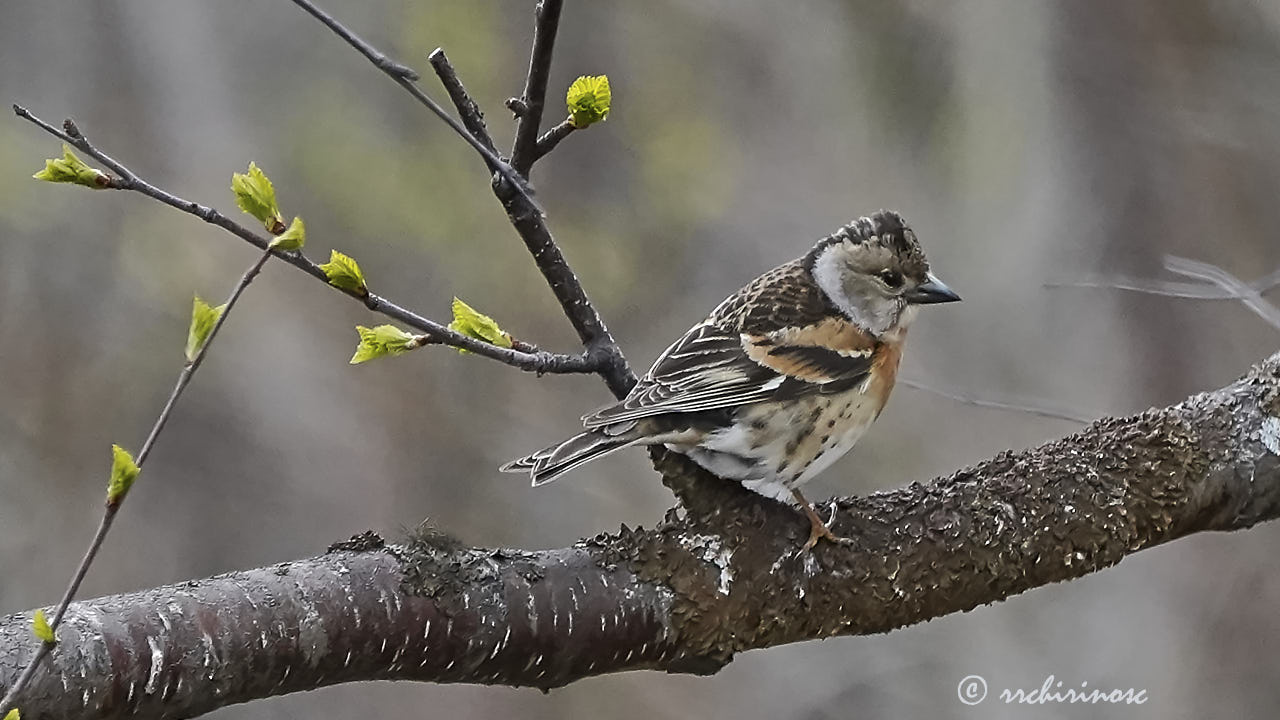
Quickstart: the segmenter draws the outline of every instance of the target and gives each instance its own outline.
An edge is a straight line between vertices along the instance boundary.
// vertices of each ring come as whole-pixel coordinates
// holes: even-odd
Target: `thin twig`
[[[578,128],[567,118],[537,139],[533,156],[535,162],[553,150],[560,142]]]
[[[519,172],[499,157],[495,151],[473,136],[469,131],[415,84],[420,75],[406,66],[392,61],[383,53],[308,0],[292,0],[296,4],[318,20],[368,59],[412,95],[417,100],[448,125],[479,153],[490,167],[504,178],[534,207],[538,207],[525,178],[527,173]]]
[[[562,0],[539,0],[535,10],[535,26],[529,66],[524,90],[520,99],[524,108],[518,120],[511,156],[513,167],[527,178],[537,157],[536,151],[555,41],[562,7]]]
[[[1273,327],[1280,328],[1280,309],[1261,296],[1280,286],[1280,268],[1252,283],[1246,283],[1219,266],[1167,254],[1164,258],[1164,266],[1169,272],[1203,281],[1198,283],[1146,279],[1121,276],[1109,279],[1099,279],[1068,283],[1064,282],[1046,284],[1046,287],[1101,288],[1136,292],[1166,297],[1206,300],[1226,300],[1239,301]]]
[[[139,470],[143,467],[181,396],[202,362],[208,349],[243,293],[273,254],[268,248],[240,278],[204,342],[189,362],[185,363],[168,398],[136,457],[135,462]],[[102,546],[116,516],[128,495],[123,494],[117,498],[108,499],[98,528],[48,624],[54,632],[58,629],[72,600],[75,596]],[[34,675],[39,666],[56,645],[56,642],[43,642],[15,682],[0,701],[0,717],[5,714]],[[75,135],[82,138],[77,131]]]
[[[545,217],[500,183],[492,188],[507,214],[586,349],[587,355],[597,361],[597,371],[616,397],[623,398],[636,382],[636,378],[620,349],[572,270],[546,224]],[[526,79],[526,88],[541,88],[544,97],[550,61],[550,51],[559,17],[559,2],[553,2],[550,14],[539,10],[535,32],[535,47],[530,56],[538,62],[531,63],[530,72],[544,79]],[[463,120],[480,112],[453,68],[441,50],[432,54],[432,63]],[[513,99],[507,103],[525,124],[530,110],[522,99]],[[467,126],[482,128],[482,123]],[[535,160],[551,148],[547,147]]]
[[[568,264],[545,223],[544,214],[526,193],[512,192],[510,183],[495,183],[493,189],[517,232],[521,237],[584,346],[585,351],[576,363],[570,363],[562,355],[559,362],[529,363],[530,367],[516,366],[539,372],[598,372],[615,396],[621,398],[635,385],[636,378],[623,354]],[[535,144],[561,6],[560,0],[543,0],[538,7],[535,37],[525,95],[516,105],[520,108],[517,138],[522,131],[531,137],[528,142]],[[305,0],[294,0],[377,65],[377,58],[385,56]],[[398,82],[417,97],[422,93],[415,86],[397,77]],[[465,117],[471,104],[461,102],[458,113]],[[483,145],[483,141],[466,132],[467,142]],[[467,95],[450,93],[456,104]],[[536,110],[528,105],[536,98],[538,106]],[[411,324],[415,328],[427,331],[422,324]],[[463,85],[453,73],[457,89]],[[481,154],[491,163],[490,156]]]
[[[1050,288],[1104,289],[1127,291],[1168,297],[1207,300],[1236,300],[1235,296],[1219,288],[1202,284],[1173,281],[1152,280],[1127,276],[1117,276],[1113,278],[1101,278],[1070,282],[1050,282],[1043,286]]]
[[[1112,277],[1066,282],[1047,282],[1044,287],[1061,288],[1088,288],[1122,290],[1169,297],[1193,299],[1216,300],[1239,300],[1238,294],[1221,286],[1187,282],[1155,280],[1121,275]],[[1265,294],[1280,287],[1280,267],[1278,269],[1251,283],[1244,283],[1244,286],[1259,294]],[[1175,256],[1166,256],[1166,268],[1170,259]]]
[[[60,624],[67,607],[79,588],[107,534],[119,509],[119,503],[106,505],[97,530],[78,566],[58,605],[50,626],[55,631]],[[56,646],[56,642],[42,642],[17,679],[0,700],[0,717],[13,707],[17,697],[30,682],[44,659]]]
[[[478,355],[527,371],[539,373],[591,373],[600,371],[600,360],[585,353],[572,355],[543,352],[529,353],[499,347],[454,331],[373,293],[364,295],[332,285],[320,267],[300,253],[276,253],[277,257],[323,282],[327,286],[358,300],[369,309],[439,339],[443,344],[468,350]],[[66,124],[68,132],[63,132],[19,106],[14,105],[15,113],[94,158],[108,168],[116,176],[109,179],[108,188],[135,191],[224,229],[265,251],[270,241],[212,208],[174,195],[144,180],[124,165],[95,147],[69,120]]]
[[[1164,259],[1165,269],[1176,274],[1203,280],[1213,284],[1236,297],[1248,308],[1273,327],[1280,329],[1280,309],[1263,298],[1260,292],[1218,266],[1177,256],[1166,255]]]
[[[438,48],[429,55],[428,59],[453,103],[464,125],[474,138],[496,153],[496,147],[487,129],[482,111],[466,90],[442,48]]]
[[[504,105],[512,112],[513,117],[517,119],[521,117],[527,112],[527,108],[523,101],[519,98],[512,97],[505,100]]]
[[[1089,418],[1062,410],[981,399],[940,389],[915,380],[899,378],[897,383],[919,390],[941,396],[960,403],[986,408],[1024,413],[1044,417],[1084,424],[1091,422]]]
[[[494,191],[528,250],[586,349],[587,354],[600,362],[599,374],[616,397],[623,398],[638,381],[625,357],[561,251],[540,213],[533,213],[502,187],[495,186]],[[561,0],[540,0],[536,8],[534,34],[524,92],[521,98],[508,104],[518,115],[516,134],[513,144],[512,165],[527,177],[534,161],[552,56],[562,5]]]
[[[1251,284],[1258,292],[1263,293],[1269,292],[1280,287],[1280,268],[1278,268],[1267,275]]]

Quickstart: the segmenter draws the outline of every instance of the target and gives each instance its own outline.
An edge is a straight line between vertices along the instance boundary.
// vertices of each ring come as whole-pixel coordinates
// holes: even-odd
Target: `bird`
[[[893,388],[907,331],[921,305],[955,302],[961,298],[933,274],[914,231],[896,211],[881,210],[851,222],[816,242],[804,255],[760,275],[735,292],[669,346],[623,400],[583,416],[584,432],[502,466],[500,471],[528,473],[534,486],[543,485],[590,461],[632,445],[661,445],[687,456],[709,472],[776,501],[796,505],[810,521],[810,535],[801,550],[808,551],[822,539],[842,543],[801,492],[799,487],[851,450],[882,411]]]

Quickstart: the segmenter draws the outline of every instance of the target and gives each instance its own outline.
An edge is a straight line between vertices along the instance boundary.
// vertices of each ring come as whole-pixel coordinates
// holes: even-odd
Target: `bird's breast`
[[[870,392],[877,385],[873,383],[838,394],[810,396],[781,402],[765,402],[742,407],[735,414],[731,423],[704,436],[698,444],[706,461],[701,464],[718,474],[743,481],[767,481],[793,487],[810,479],[849,451],[874,421],[880,410],[879,393]]]

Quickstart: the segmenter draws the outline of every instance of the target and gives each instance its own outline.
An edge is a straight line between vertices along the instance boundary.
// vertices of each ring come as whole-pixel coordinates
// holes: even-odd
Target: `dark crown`
[[[890,250],[906,264],[923,267],[927,270],[928,265],[915,234],[898,212],[881,209],[867,217],[861,217],[820,240],[809,253],[808,258],[810,262],[832,245],[845,242],[861,245],[878,245]]]
[[[861,217],[836,231],[821,243],[825,245],[845,241],[850,241],[858,244],[875,243],[891,249],[898,253],[907,253],[917,246],[913,232],[897,212],[886,210],[880,210],[867,217]]]

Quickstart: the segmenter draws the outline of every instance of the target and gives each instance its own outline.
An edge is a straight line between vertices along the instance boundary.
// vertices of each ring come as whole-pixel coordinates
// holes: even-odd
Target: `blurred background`
[[[966,301],[921,313],[905,358],[904,377],[983,399],[1061,408],[1083,416],[1132,413],[1227,383],[1277,348],[1277,333],[1237,303],[1182,300],[1102,290],[1047,288],[1047,283],[1124,275],[1159,277],[1165,252],[1219,264],[1248,281],[1280,266],[1280,5],[1273,0],[1088,2],[1077,0],[796,0],[788,3],[658,0],[642,3],[567,3],[557,46],[547,120],[559,121],[562,92],[576,75],[608,73],[615,97],[609,122],[569,137],[533,177],[553,231],[638,371],[728,293],[853,218],[884,206],[902,211],[918,232],[937,271]],[[440,347],[353,367],[354,326],[383,320],[284,264],[271,264],[246,295],[170,423],[81,595],[121,592],[321,553],[329,543],[370,528],[392,537],[428,516],[469,543],[544,549],[626,524],[654,525],[673,501],[639,451],[623,453],[537,491],[495,467],[571,432],[581,413],[610,399],[600,380],[586,376],[537,377]],[[576,339],[494,199],[474,152],[354,52],[289,2],[134,0],[94,3],[6,0],[0,10],[0,96],[55,122],[70,114],[102,148],[172,192],[233,212],[228,179],[253,159],[274,179],[284,212],[306,218],[311,258],[337,248],[358,258],[375,291],[440,320],[457,294],[523,339],[570,352]],[[1121,717],[1273,717],[1280,700],[1274,665],[1280,638],[1280,525],[1222,536],[1201,535],[1131,557],[1118,568],[880,637],[844,638],[747,653],[711,679],[636,673],[587,680],[556,692],[400,683],[348,685],[221,710],[211,717],[700,718],[1083,717],[1076,706],[1007,707],[993,699],[1001,688],[1038,688],[1051,673],[1067,687],[1146,688],[1150,702],[1113,711]],[[0,127],[0,614],[56,601],[98,520],[112,441],[137,449],[180,369],[192,294],[221,300],[257,252],[233,236],[139,196],[36,183],[30,178],[59,143],[11,115]],[[326,0],[325,6],[370,40],[427,74],[424,86],[443,101],[425,56],[443,45],[506,147],[513,127],[501,101],[521,90],[532,26],[532,0]],[[870,492],[945,473],[1008,448],[1031,446],[1077,429],[1072,422],[976,407],[902,387],[879,423],[847,459],[815,481],[811,496]],[[971,673],[985,677],[993,695],[976,708],[958,702],[956,684]]]

